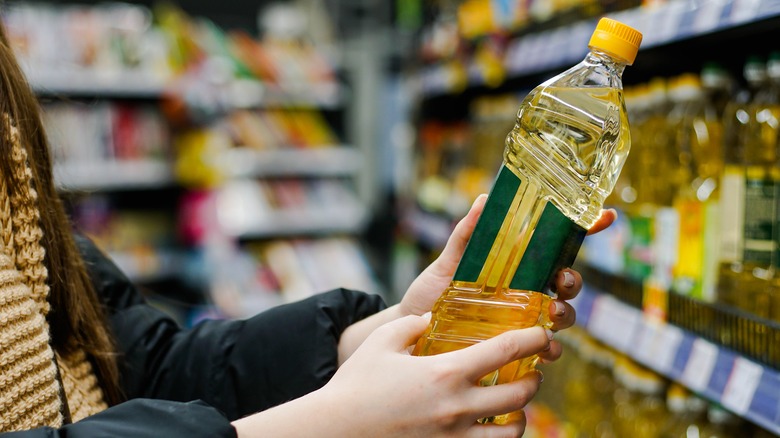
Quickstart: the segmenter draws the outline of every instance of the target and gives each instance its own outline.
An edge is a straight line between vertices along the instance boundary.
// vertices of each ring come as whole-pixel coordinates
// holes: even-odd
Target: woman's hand
[[[467,215],[457,224],[441,255],[424,270],[412,283],[401,301],[398,309],[401,315],[420,315],[431,310],[435,302],[450,283],[470,237],[483,210],[488,196],[483,194],[476,199]],[[566,301],[574,298],[582,288],[582,278],[578,272],[568,268],[560,271],[556,277],[555,286],[558,297],[551,302],[549,311],[554,331],[570,327],[575,321],[575,311]],[[587,233],[593,234],[603,230],[613,223],[617,215],[613,209],[603,210],[599,219]],[[560,354],[560,345],[554,345],[547,359],[557,358]]]
[[[467,215],[457,224],[441,255],[422,272],[412,283],[400,303],[349,326],[341,336],[338,348],[338,360],[341,365],[359,346],[374,329],[390,321],[409,315],[421,315],[431,310],[436,300],[450,283],[470,237],[483,210],[487,196],[482,194],[476,199]],[[554,331],[570,327],[575,322],[575,311],[566,301],[576,297],[582,286],[582,279],[579,273],[570,269],[563,269],[556,276],[555,287],[558,295],[557,299],[551,301],[549,312]],[[598,232],[608,227],[616,218],[616,211],[605,209],[596,224],[589,231],[589,235]],[[561,355],[561,347],[557,342],[553,342],[549,350],[540,355],[543,360],[551,362]]]
[[[539,353],[549,347],[552,333],[539,327],[510,331],[464,349],[432,356],[419,357],[410,355],[410,348],[423,333],[429,321],[428,316],[408,316],[385,324],[373,331],[324,388],[299,399],[235,422],[239,437],[259,436],[382,437],[477,437],[520,436],[525,428],[525,420],[521,410],[537,391],[542,377],[540,372],[532,371],[515,382],[485,387],[478,385],[479,378],[510,362]],[[506,425],[478,424],[480,418],[503,414],[513,412]]]

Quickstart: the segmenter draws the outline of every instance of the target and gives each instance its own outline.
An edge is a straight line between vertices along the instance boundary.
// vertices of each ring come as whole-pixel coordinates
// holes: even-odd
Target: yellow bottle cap
[[[597,26],[592,35],[588,47],[592,49],[597,49],[608,53],[615,56],[624,61],[629,65],[633,63],[635,59],[642,40],[642,34],[633,28],[615,20],[605,17],[600,19]]]

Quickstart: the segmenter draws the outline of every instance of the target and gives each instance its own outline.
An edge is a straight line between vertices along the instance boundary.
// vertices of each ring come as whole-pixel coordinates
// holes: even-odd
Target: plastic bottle
[[[634,280],[643,281],[652,275],[660,276],[659,266],[672,264],[671,260],[658,260],[657,254],[669,254],[672,250],[660,251],[655,247],[660,243],[656,232],[657,216],[667,207],[671,207],[675,189],[674,176],[677,166],[677,153],[670,147],[671,135],[667,121],[670,108],[666,79],[654,78],[648,85],[648,115],[639,121],[638,137],[632,136],[632,142],[635,147],[631,161],[636,169],[644,175],[638,179],[639,184],[636,189],[637,199],[626,212],[630,223],[631,235],[626,254],[626,275]],[[671,272],[668,273],[669,280],[663,289],[668,289],[671,283]],[[676,236],[671,239],[660,239],[676,242]]]
[[[679,215],[680,228],[677,261],[674,271],[674,291],[705,301],[715,301],[715,283],[717,278],[719,215],[719,185],[723,168],[722,125],[714,104],[708,100],[697,75],[687,74],[679,77],[675,91],[679,97],[679,102],[670,115],[673,130],[676,134],[676,142],[680,156],[685,158],[685,172],[679,183],[675,201],[675,207]]]
[[[705,427],[705,416],[707,408],[707,402],[695,395],[688,389],[677,383],[672,383],[667,390],[666,402],[667,410],[671,414],[658,438],[690,438],[699,437],[702,429]]]
[[[736,306],[744,302],[744,296],[737,286],[744,271],[751,271],[745,268],[744,263],[752,264],[760,254],[755,252],[747,252],[745,246],[746,219],[754,220],[754,218],[746,218],[747,186],[747,164],[754,161],[752,150],[748,152],[749,130],[751,115],[750,106],[756,95],[766,82],[767,78],[765,63],[759,57],[751,56],[746,62],[743,69],[743,75],[748,87],[739,92],[725,108],[724,119],[724,156],[725,160],[724,171],[721,183],[721,214],[720,265],[718,283],[718,300],[726,304]]]
[[[622,93],[622,73],[626,65],[633,64],[641,39],[639,32],[615,20],[602,17],[589,42],[590,51],[579,64],[539,85],[524,99],[518,112],[516,125],[507,137],[503,165],[491,190],[484,209],[452,280],[435,305],[430,325],[414,349],[415,355],[431,355],[463,348],[509,330],[539,325],[550,327],[548,308],[553,293],[550,289],[551,280],[559,269],[572,263],[587,231],[597,221],[604,200],[612,190],[629,151],[630,135]],[[482,379],[482,384],[489,385],[512,381],[531,370],[537,359],[528,358],[508,365]],[[485,420],[503,424],[505,416]]]
[[[746,175],[743,268],[738,287],[742,296],[736,304],[746,310],[762,317],[769,317],[770,302],[769,289],[773,272],[778,266],[778,256],[777,235],[779,231],[777,220],[777,209],[780,187],[780,170],[778,150],[778,139],[780,135],[780,98],[775,84],[779,78],[770,78],[768,64],[765,65],[766,78],[747,108],[748,120],[744,145],[744,159]]]

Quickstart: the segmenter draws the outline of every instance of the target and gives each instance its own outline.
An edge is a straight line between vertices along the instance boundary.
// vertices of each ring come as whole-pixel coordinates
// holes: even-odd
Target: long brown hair
[[[7,115],[16,126],[32,172],[32,187],[37,193],[37,206],[40,213],[40,227],[43,233],[41,243],[45,251],[44,263],[48,271],[51,310],[48,315],[53,348],[63,356],[78,348],[83,349],[91,359],[107,402],[112,405],[120,402],[122,398],[120,388],[115,343],[108,327],[106,312],[94,289],[73,237],[70,223],[60,198],[54,186],[52,174],[52,166],[47,138],[41,121],[39,104],[24,75],[9,44],[4,27],[0,24],[0,115]],[[10,159],[12,149],[10,127],[5,123],[0,123],[0,164],[0,172],[10,193],[22,190],[13,180]]]

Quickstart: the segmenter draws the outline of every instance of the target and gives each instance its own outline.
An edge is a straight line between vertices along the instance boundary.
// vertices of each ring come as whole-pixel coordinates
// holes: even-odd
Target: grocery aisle
[[[608,204],[619,210],[619,220],[609,230],[586,239],[576,265],[587,285],[577,300],[578,326],[558,335],[567,350],[560,362],[541,366],[546,377],[540,396],[526,409],[529,437],[780,436],[780,47],[776,42],[780,5],[776,0],[546,1],[311,0],[275,3],[183,1],[180,8],[147,1],[126,3],[10,2],[1,15],[34,89],[41,98],[58,184],[76,225],[90,235],[155,302],[188,326],[203,318],[239,318],[338,286],[382,294],[390,304],[397,301],[411,280],[441,251],[453,227],[477,195],[489,190],[502,159],[503,145],[523,99],[532,87],[581,60],[598,17],[605,15],[634,26],[645,34],[637,60],[623,75],[633,150]]]
[[[16,1],[3,7],[3,18],[20,61],[42,103],[58,185],[77,227],[96,241],[134,281],[144,286],[152,300],[188,325],[204,317],[238,318],[339,286],[382,294],[386,290],[376,272],[381,257],[364,236],[372,223],[377,195],[370,133],[350,122],[366,99],[355,76],[364,50],[346,45],[353,36],[337,31],[335,17],[345,26],[356,24],[346,3],[326,14],[322,1],[297,5],[269,2],[221,7],[210,2],[189,2],[181,7],[160,2],[88,3]]]
[[[436,4],[422,29],[413,82],[419,91],[415,114],[415,184],[407,193],[400,215],[405,238],[417,250],[401,260],[426,264],[442,249],[454,221],[463,216],[476,195],[488,191],[501,164],[505,137],[514,125],[518,108],[531,88],[582,60],[598,17],[609,16],[640,30],[645,35],[635,63],[622,75],[632,138],[631,154],[606,205],[619,211],[619,220],[606,231],[586,238],[575,266],[584,276],[586,287],[574,303],[578,313],[578,328],[560,334],[567,352],[559,363],[542,366],[546,377],[540,396],[528,409],[528,436],[664,437],[669,436],[774,436],[780,434],[780,323],[777,264],[779,259],[780,176],[780,54],[775,37],[780,7],[773,1],[553,2],[498,2],[474,0]]]

